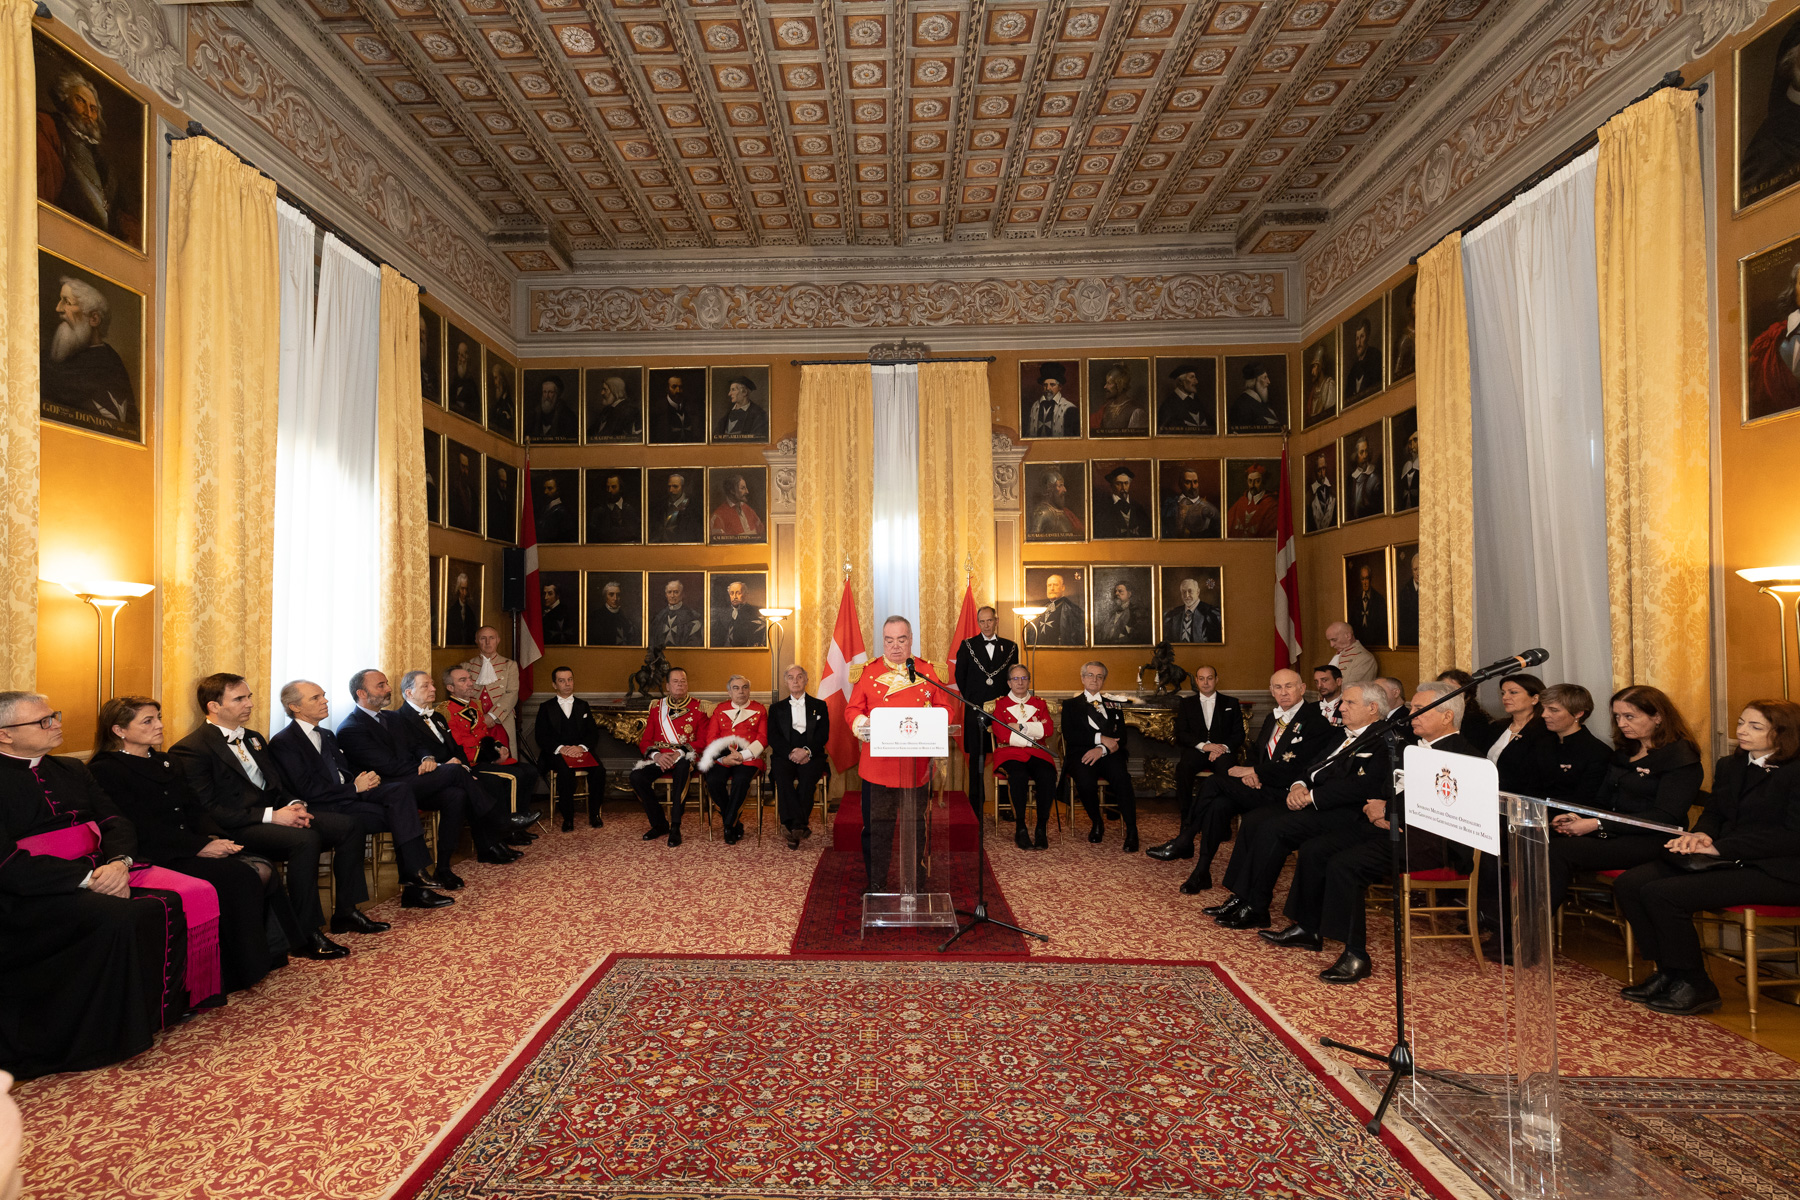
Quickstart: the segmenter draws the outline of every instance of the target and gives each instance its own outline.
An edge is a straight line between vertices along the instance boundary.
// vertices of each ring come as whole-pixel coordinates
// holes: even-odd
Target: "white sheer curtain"
[[[1547,681],[1579,683],[1595,694],[1600,728],[1611,679],[1594,198],[1597,151],[1591,151],[1563,168],[1463,239],[1473,393],[1476,666],[1530,647],[1543,646],[1552,656],[1540,673]]]
[[[919,586],[920,543],[918,477],[919,450],[917,365],[873,366],[874,423],[871,544],[873,621],[879,622],[894,614],[906,617],[917,631],[920,619]],[[870,648],[872,657],[881,653],[879,642]],[[925,653],[915,637],[915,653]]]
[[[346,684],[353,671],[377,663],[380,647],[377,432],[380,278],[378,269],[328,234],[320,253],[316,318],[311,295],[313,260],[310,222],[303,235],[286,210],[282,211],[282,369],[278,427],[271,704],[271,732],[286,724],[275,692],[287,681],[303,677],[321,684],[332,702],[332,725],[349,710]]]

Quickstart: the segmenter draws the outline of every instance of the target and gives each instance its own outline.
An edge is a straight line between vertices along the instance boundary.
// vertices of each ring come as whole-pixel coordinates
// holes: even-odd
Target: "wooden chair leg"
[[[1756,913],[1755,908],[1748,908],[1743,915],[1744,919],[1742,928],[1746,969],[1746,992],[1751,1033],[1756,1033],[1759,994]]]
[[[1625,962],[1628,986],[1635,984],[1635,962],[1636,958],[1633,931],[1629,923],[1622,920]]]
[[[1475,851],[1465,892],[1466,917],[1474,959],[1479,968],[1485,963],[1481,945],[1478,909],[1479,883],[1481,867],[1481,851]]]

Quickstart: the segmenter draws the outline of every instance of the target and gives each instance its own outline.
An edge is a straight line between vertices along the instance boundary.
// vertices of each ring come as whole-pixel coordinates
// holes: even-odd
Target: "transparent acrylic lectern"
[[[1501,935],[1512,945],[1512,968],[1483,963],[1487,984],[1478,995],[1458,994],[1447,1012],[1439,974],[1430,963],[1407,962],[1414,1059],[1422,1069],[1403,1084],[1399,1097],[1404,1114],[1415,1123],[1426,1125],[1512,1197],[1614,1200],[1680,1194],[1679,1176],[1616,1135],[1600,1115],[1569,1101],[1559,1086],[1554,946],[1549,873],[1550,819],[1562,811],[1678,835],[1681,831],[1612,813],[1501,792],[1510,880]],[[1489,1069],[1457,1075],[1435,1070],[1446,1056],[1432,1053],[1431,1039],[1455,1036],[1466,1047],[1472,1032],[1484,1040]],[[1479,868],[1484,872],[1498,866],[1484,857]]]
[[[860,935],[877,928],[957,928],[959,924],[951,893],[921,891],[918,873],[922,850],[929,850],[930,786],[900,790],[893,817],[870,807],[871,832],[880,837],[880,825],[891,819],[894,824],[887,891],[864,893]],[[886,708],[872,711],[871,755],[908,760],[948,755],[947,711],[942,708]]]

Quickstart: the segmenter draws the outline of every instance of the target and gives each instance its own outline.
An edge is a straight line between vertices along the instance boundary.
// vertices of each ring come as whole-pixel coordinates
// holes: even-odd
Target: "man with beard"
[[[1035,540],[1080,539],[1084,532],[1084,521],[1067,506],[1068,493],[1063,473],[1054,470],[1046,472],[1038,501],[1032,510],[1028,532],[1028,536]]]
[[[1348,520],[1382,515],[1385,510],[1385,499],[1379,465],[1373,461],[1367,436],[1355,438],[1347,498]]]
[[[730,379],[728,386],[729,406],[720,415],[714,431],[714,440],[722,441],[768,442],[768,415],[765,409],[754,402],[751,395],[756,389],[755,383],[745,375]]]
[[[1277,511],[1277,497],[1263,488],[1267,470],[1260,464],[1254,463],[1247,467],[1245,492],[1234,501],[1227,515],[1229,535],[1234,538],[1260,538],[1273,537],[1276,531]]]
[[[1217,606],[1202,600],[1201,582],[1191,576],[1181,580],[1179,586],[1180,603],[1166,612],[1163,617],[1163,638],[1172,643],[1216,643],[1222,641],[1221,615]]]
[[[1263,432],[1278,432],[1285,426],[1284,415],[1276,401],[1271,397],[1272,381],[1269,370],[1261,363],[1253,360],[1242,367],[1242,387],[1230,404],[1230,433]]]
[[[547,583],[542,586],[542,629],[545,645],[577,645],[575,613],[573,606],[563,604],[556,583]]]
[[[1372,342],[1370,321],[1360,317],[1352,328],[1352,342],[1345,373],[1345,403],[1352,403],[1382,390],[1380,355]]]
[[[525,436],[534,442],[573,443],[576,439],[577,426],[573,407],[564,400],[562,377],[552,374],[544,377],[540,384],[540,393],[537,406],[527,417]]]
[[[1085,615],[1080,605],[1065,595],[1065,582],[1061,574],[1051,574],[1045,582],[1046,611],[1035,620],[1040,636],[1034,639],[1037,645],[1052,646],[1081,646],[1086,644]]]
[[[1337,499],[1334,485],[1330,477],[1329,455],[1321,451],[1315,458],[1315,478],[1308,486],[1307,532],[1311,533],[1332,528],[1337,524]]]
[[[480,533],[480,508],[474,456],[469,451],[458,450],[453,468],[449,504],[449,525],[470,532]]]
[[[699,543],[704,539],[701,514],[686,486],[685,476],[677,471],[668,476],[661,511],[652,521],[649,540],[653,543],[675,544],[682,543]]]
[[[1080,409],[1064,392],[1066,373],[1062,363],[1042,363],[1039,372],[1039,396],[1026,405],[1023,436],[1027,439],[1050,437],[1080,437]]]
[[[1121,580],[1114,583],[1104,608],[1096,617],[1094,644],[1111,646],[1150,645],[1149,613],[1135,598],[1130,583]]]
[[[1747,206],[1787,186],[1800,174],[1800,23],[1794,23],[1779,41],[1770,78],[1765,115],[1744,150],[1739,169],[1740,204]]]
[[[514,436],[516,422],[513,399],[513,372],[509,365],[496,358],[488,364],[488,428],[509,438]]]
[[[1143,436],[1148,434],[1148,407],[1132,386],[1129,368],[1122,362],[1115,362],[1108,367],[1102,380],[1102,392],[1106,402],[1095,408],[1090,416],[1090,436]]]
[[[630,401],[625,380],[614,374],[601,380],[599,395],[591,399],[592,409],[589,419],[588,441],[593,442],[624,442],[633,443],[641,441],[643,425],[639,406]],[[589,384],[591,390],[594,384],[594,376],[590,373]]]
[[[654,444],[703,443],[706,436],[702,397],[686,395],[684,379],[681,374],[672,372],[666,378],[663,395],[653,402],[649,418],[649,441]]]
[[[651,647],[670,646],[698,647],[703,644],[703,624],[699,613],[684,604],[685,588],[681,580],[672,578],[665,584],[664,591],[666,606],[653,617],[650,632]]]
[[[1191,361],[1183,361],[1170,370],[1168,376],[1173,385],[1172,394],[1163,401],[1159,412],[1158,433],[1164,436],[1210,436],[1216,433],[1216,414],[1214,401],[1199,396],[1200,365]]]
[[[1202,494],[1201,476],[1197,468],[1187,467],[1182,469],[1178,493],[1164,500],[1162,508],[1162,537],[1167,538],[1216,538],[1220,536],[1220,514],[1217,506]]]
[[[141,232],[137,196],[127,190],[129,181],[117,174],[101,149],[106,130],[98,93],[92,83],[80,74],[69,70],[57,78],[51,89],[55,113],[37,113],[37,188],[39,198],[67,213],[134,246],[139,245]]]
[[[748,604],[745,585],[740,581],[731,581],[727,588],[726,603],[717,610],[713,623],[713,646],[762,648],[765,644],[765,620],[758,609]]]
[[[750,502],[750,489],[745,474],[735,471],[726,476],[721,487],[721,502],[710,517],[710,536],[713,541],[758,541],[763,535],[764,525]]]
[[[458,335],[452,349],[452,371],[450,401],[450,411],[478,422],[482,419],[481,384],[476,349],[465,336]]]
[[[572,543],[577,541],[577,524],[575,511],[563,500],[556,475],[546,474],[540,486],[540,501],[534,511],[537,537],[540,542],[555,543]]]
[[[623,608],[623,588],[617,581],[607,580],[602,587],[602,605],[596,609],[590,609],[588,635],[589,645],[636,646],[640,644],[640,632],[637,617]]]
[[[446,644],[453,646],[473,645],[479,625],[479,604],[477,598],[472,595],[470,578],[467,573],[458,572],[454,582],[454,591],[448,606],[446,626]]]
[[[589,542],[601,544],[635,544],[642,540],[640,513],[633,494],[628,494],[623,486],[623,473],[613,472],[606,475],[603,482],[603,493],[597,506],[591,509],[589,515]]]
[[[1131,499],[1131,488],[1135,475],[1127,466],[1119,465],[1104,476],[1111,489],[1106,495],[1096,496],[1093,522],[1094,538],[1148,538],[1152,536],[1150,515],[1144,507]]]
[[[133,384],[121,355],[104,340],[110,323],[110,304],[102,292],[83,280],[67,276],[60,279],[60,290],[55,310],[60,320],[52,332],[41,369],[42,403],[58,417],[70,418],[80,424],[135,438],[139,437],[139,407]]]
[[[1415,429],[1407,438],[1403,465],[1397,477],[1395,511],[1399,512],[1419,507],[1419,454],[1418,435]]]
[[[1305,390],[1306,410],[1309,421],[1320,419],[1335,414],[1337,403],[1337,386],[1335,364],[1328,355],[1328,344],[1322,343],[1314,346],[1307,356]]]

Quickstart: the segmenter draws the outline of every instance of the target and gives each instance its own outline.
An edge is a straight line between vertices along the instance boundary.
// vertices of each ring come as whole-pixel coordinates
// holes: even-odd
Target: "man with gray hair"
[[[1392,873],[1391,831],[1404,820],[1403,792],[1390,799],[1376,794],[1363,802],[1362,819],[1311,838],[1299,847],[1295,874],[1284,911],[1291,924],[1277,934],[1265,931],[1260,935],[1272,944],[1320,951],[1326,938],[1343,943],[1344,951],[1320,976],[1326,983],[1355,984],[1372,973],[1366,942],[1365,902],[1368,885],[1388,879]],[[1456,690],[1452,683],[1428,682],[1421,684],[1412,699],[1412,731],[1424,747],[1478,757],[1481,752],[1458,733],[1464,703],[1460,695],[1428,711],[1418,711]],[[1437,868],[1447,864],[1448,848],[1439,836],[1420,830],[1402,830],[1406,869],[1410,872]]]
[[[108,133],[98,90],[90,79],[70,69],[55,77],[50,90],[55,112],[37,114],[37,189],[39,199],[139,249],[141,232],[139,199],[127,175],[116,170],[104,144]]]
[[[1125,827],[1123,851],[1131,854],[1139,848],[1134,791],[1128,768],[1127,734],[1122,702],[1102,694],[1108,671],[1104,663],[1093,659],[1080,667],[1083,692],[1062,702],[1059,724],[1064,736],[1063,780],[1071,781],[1091,822],[1088,842],[1101,843],[1104,834],[1099,783],[1106,782],[1109,800],[1118,807]]]
[[[111,318],[109,301],[103,292],[82,278],[70,275],[61,277],[55,311],[60,320],[47,334],[41,366],[41,385],[44,404],[69,421],[108,433],[139,436],[139,408],[136,389],[121,354],[106,340]]]
[[[1270,925],[1269,908],[1276,883],[1289,855],[1311,838],[1351,826],[1361,819],[1363,805],[1372,798],[1385,797],[1392,763],[1385,745],[1378,737],[1358,745],[1362,733],[1391,712],[1385,690],[1370,682],[1345,686],[1339,708],[1344,727],[1342,741],[1289,786],[1285,804],[1253,810],[1243,819],[1224,879],[1235,900],[1214,919],[1223,927],[1233,929],[1265,928]]]

